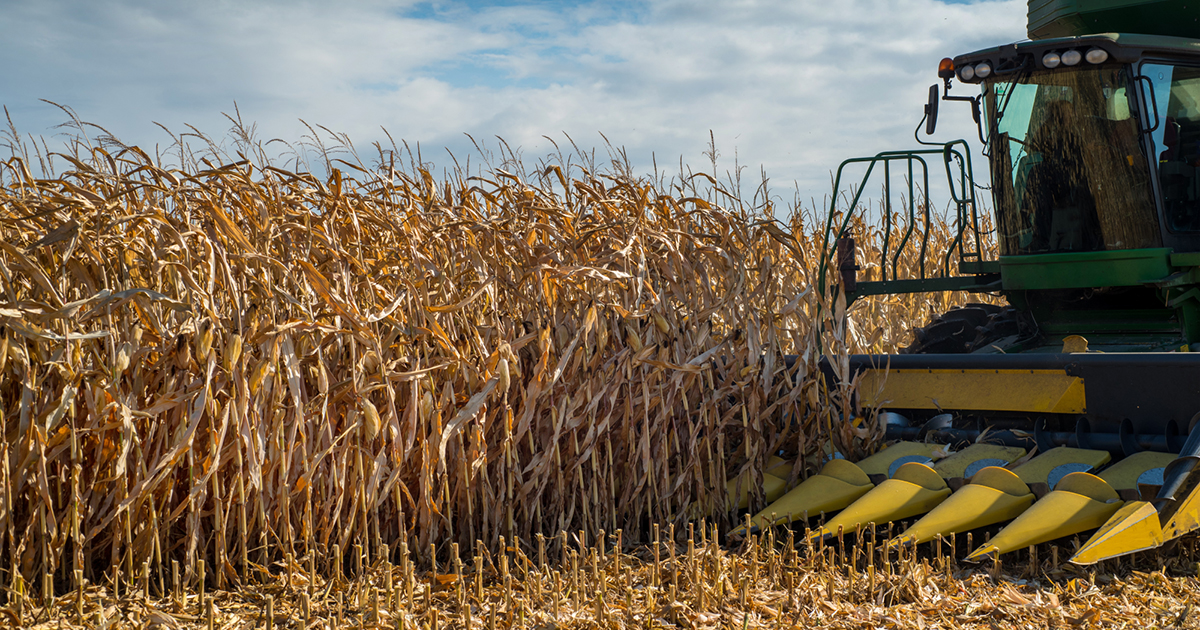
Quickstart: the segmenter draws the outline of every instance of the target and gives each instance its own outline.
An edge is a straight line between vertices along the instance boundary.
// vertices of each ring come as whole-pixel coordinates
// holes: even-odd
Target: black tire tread
[[[900,350],[900,354],[963,354],[978,351],[1003,338],[1018,334],[1020,329],[1016,309],[1009,306],[1001,306],[990,304],[969,303],[960,307],[955,307],[937,317],[927,325],[913,330],[914,338],[913,344]]]

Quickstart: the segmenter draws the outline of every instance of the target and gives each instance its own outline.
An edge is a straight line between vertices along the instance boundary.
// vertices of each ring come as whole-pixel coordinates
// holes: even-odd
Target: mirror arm
[[[925,124],[928,117],[928,113],[926,113],[918,124],[914,131],[914,139],[918,144],[928,146],[943,146],[944,143],[936,142],[931,142],[921,139],[920,133]]]
[[[986,147],[987,143],[983,132],[980,106],[982,95],[974,97],[960,96],[950,96],[951,82],[950,77],[943,77],[943,89],[939,100],[938,88],[936,84],[930,87],[929,101],[925,107],[925,115],[914,131],[914,138],[920,145],[939,146],[941,143],[923,141],[920,137],[920,131],[923,125],[927,136],[931,135],[936,124],[938,112],[937,100],[968,102],[972,105],[972,117],[976,125],[980,142]]]
[[[950,79],[945,77],[944,82],[944,92],[941,98],[946,101],[958,101],[971,103],[972,107],[972,116],[977,128],[978,135],[981,143],[987,145],[982,129],[980,103],[982,96],[971,97],[963,96],[952,96],[949,94],[951,86]]]

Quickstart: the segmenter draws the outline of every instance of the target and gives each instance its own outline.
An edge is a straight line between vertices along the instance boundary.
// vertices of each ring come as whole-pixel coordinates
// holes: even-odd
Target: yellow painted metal
[[[1162,525],[1164,540],[1170,540],[1200,529],[1200,484],[1191,488],[1190,492],[1180,500],[1179,504],[1169,519]]]
[[[935,452],[944,447],[937,444],[932,444],[917,442],[905,441],[896,443],[858,462],[858,467],[868,475],[887,475],[892,463],[902,457],[918,455],[931,458]]]
[[[937,472],[945,479],[949,479],[965,477],[966,469],[973,463],[981,459],[999,459],[1010,463],[1025,455],[1026,451],[1022,448],[985,444],[972,444],[966,448],[938,461],[934,467]]]
[[[904,532],[894,544],[915,544],[936,538],[938,534],[949,535],[1010,520],[1019,516],[1033,504],[1034,496],[1029,484],[1047,484],[1051,470],[1069,463],[1083,463],[1093,468],[1109,460],[1109,452],[1080,449],[1057,448],[1049,450],[1016,468],[1015,472],[999,467],[987,467],[975,474],[968,484]],[[938,462],[938,472],[948,477],[948,466],[944,467]],[[982,445],[974,445],[960,452],[967,455]],[[1012,461],[1024,451],[1018,452],[1007,460]]]
[[[1078,564],[1090,564],[1106,559],[1157,547],[1168,541],[1200,529],[1200,485],[1178,500],[1168,518],[1159,512],[1154,503],[1142,501],[1131,502],[1113,515],[1088,542],[1081,547],[1071,562]]]
[[[860,523],[874,522],[879,524],[923,514],[937,506],[950,492],[944,480],[964,476],[966,468],[979,459],[999,459],[1009,462],[1014,461],[1024,454],[1024,449],[984,444],[973,444],[964,449],[940,460],[931,467],[913,462],[900,466],[893,478],[885,481],[848,507],[827,525],[830,532],[836,532],[836,526],[852,527]]]
[[[909,462],[899,467],[892,478],[921,486],[930,490],[938,490],[946,485],[942,477],[930,466],[914,462]]]
[[[1070,560],[1073,563],[1083,565],[1093,564],[1099,561],[1161,546],[1165,541],[1164,534],[1159,521],[1159,513],[1152,503],[1142,501],[1130,501],[1120,508],[1078,551]]]
[[[875,487],[869,480],[869,475],[886,475],[894,462],[903,457],[914,456],[931,457],[944,447],[940,445],[914,442],[898,442],[855,464],[842,460],[832,460],[816,475],[798,485],[752,518],[754,526],[761,527],[769,523],[772,514],[776,515],[776,524],[786,522],[790,513],[792,520],[798,520],[807,512],[812,519],[822,513],[831,514],[846,507]],[[936,463],[937,472],[944,478],[959,477],[970,463],[983,458],[1002,458],[1010,462],[1025,453],[1022,449],[980,444],[975,444]],[[769,472],[778,472],[783,460],[775,461],[768,462]],[[744,525],[730,532],[734,535],[744,535]]]
[[[1102,479],[1089,473],[1076,472],[1067,475],[1059,482],[1055,489],[1020,515],[988,542],[967,556],[966,561],[980,562],[993,556],[1099,527],[1105,523],[1123,504],[1116,492]]]
[[[811,519],[823,512],[831,514],[846,507],[865,494],[875,486],[857,464],[839,459],[828,462],[820,473],[804,481],[754,516],[752,520],[753,525],[762,528],[801,519],[807,513]],[[741,525],[730,533],[735,536],[745,536],[745,526]],[[771,515],[777,518],[771,523]]]
[[[1057,447],[1037,456],[1037,457],[1018,467],[1015,471],[1022,481],[1027,484],[1040,483],[1046,483],[1051,472],[1060,465],[1079,463],[1090,465],[1094,469],[1108,463],[1111,459],[1111,455],[1105,451],[1064,447]]]
[[[1006,469],[998,467],[987,467],[975,474],[969,484],[964,486],[907,529],[900,537],[893,540],[892,545],[917,544],[935,539],[939,534],[946,536],[1013,519],[1033,505],[1035,496],[1016,474]]]
[[[1032,494],[1028,486],[1023,482],[1017,474],[1010,470],[999,467],[993,466],[982,469],[972,477],[970,485],[984,486],[1014,496],[1023,496],[1027,494]]]
[[[1082,378],[1069,375],[1063,370],[1025,370],[871,369],[864,372],[859,391],[860,401],[866,406],[902,409],[941,409],[1043,413],[1086,413],[1085,383]]]
[[[793,463],[776,456],[769,456],[763,478],[762,489],[765,499],[769,502],[778,499],[787,489],[786,479],[790,474]],[[749,505],[753,493],[749,483],[743,480],[747,478],[744,474],[727,481],[727,495],[732,498],[737,493],[737,509],[746,509]],[[739,494],[739,480],[742,480]]]
[[[1108,483],[1098,476],[1084,472],[1077,472],[1066,475],[1055,487],[1055,491],[1069,492],[1090,498],[1094,500],[1109,503],[1120,500],[1118,494]]]
[[[1086,353],[1088,349],[1088,340],[1080,335],[1071,335],[1063,338],[1063,353]]]
[[[728,497],[737,497],[737,509],[748,509],[752,494],[751,488],[746,476],[743,475],[727,481],[727,489]],[[769,502],[777,499],[785,493],[787,484],[785,480],[769,473],[763,473],[762,489],[765,499]]]
[[[879,524],[924,514],[947,498],[951,491],[942,478],[932,467],[916,462],[908,462],[899,467],[893,477],[876,486],[813,533],[814,537],[836,533],[839,526],[848,531],[853,531],[857,525]]]
[[[1143,451],[1124,458],[1100,472],[1098,476],[1106,481],[1111,486],[1116,489],[1138,489],[1137,479],[1146,471],[1155,468],[1164,467],[1176,458],[1176,454],[1148,451]]]
[[[771,474],[782,479],[786,479],[790,474],[793,466],[793,462],[785,460],[776,456],[769,456],[766,468],[764,472]]]
[[[790,513],[793,520],[800,519],[806,511],[813,519],[822,512],[830,514],[846,507],[874,487],[868,475],[886,475],[894,462],[902,457],[915,456],[932,457],[942,445],[913,442],[898,442],[855,464],[841,459],[831,460],[820,473],[798,485],[785,495],[779,490],[787,485],[784,479],[790,472],[792,464],[773,455],[768,461],[763,490],[767,500],[774,502],[752,518],[754,525],[768,522],[772,513],[776,514],[778,522],[784,522]],[[738,509],[747,509],[751,494],[749,487],[744,487],[738,499]],[[727,483],[727,492],[733,497],[737,478]],[[732,534],[743,535],[744,526],[739,526]]]

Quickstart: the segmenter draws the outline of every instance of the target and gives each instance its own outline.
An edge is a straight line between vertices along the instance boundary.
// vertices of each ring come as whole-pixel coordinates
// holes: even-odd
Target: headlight
[[[1054,52],[1049,52],[1043,57],[1042,62],[1045,68],[1052,69],[1057,67],[1061,64],[1061,59],[1058,53]]]
[[[983,62],[976,65],[974,69],[976,76],[981,79],[984,79],[990,76],[992,70],[989,63]]]
[[[959,76],[962,81],[968,81],[972,80],[975,76],[975,71],[973,67],[969,65],[965,65],[959,69]]]
[[[1106,50],[1098,48],[1093,48],[1088,50],[1085,57],[1088,62],[1092,64],[1098,64],[1103,63],[1108,60],[1109,55]]]
[[[1064,65],[1069,66],[1074,66],[1078,64],[1082,61],[1082,54],[1077,50],[1068,50],[1061,55],[1061,60]]]

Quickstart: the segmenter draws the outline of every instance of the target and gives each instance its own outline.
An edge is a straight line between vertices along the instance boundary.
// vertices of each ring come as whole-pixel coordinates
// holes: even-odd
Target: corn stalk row
[[[338,162],[327,177],[216,153],[171,169],[136,148],[101,148],[77,141],[52,158],[64,168],[33,176],[27,154],[0,164],[0,406],[5,428],[0,458],[0,577],[20,590],[43,576],[136,574],[141,567],[179,562],[190,580],[200,565],[219,586],[278,559],[364,546],[371,555],[404,547],[446,555],[451,542],[468,548],[573,531],[623,530],[629,540],[644,540],[651,523],[682,524],[703,517],[728,525],[738,516],[726,509],[726,479],[740,475],[753,488],[769,453],[793,458],[792,482],[814,471],[832,448],[854,457],[877,448],[881,437],[869,422],[854,428],[850,378],[820,378],[819,357],[890,349],[903,338],[907,323],[887,319],[887,303],[875,302],[868,326],[847,324],[844,301],[814,291],[820,235],[799,211],[774,221],[771,203],[753,204],[704,174],[662,183],[560,161],[530,169],[514,163],[437,177],[420,164]]]

